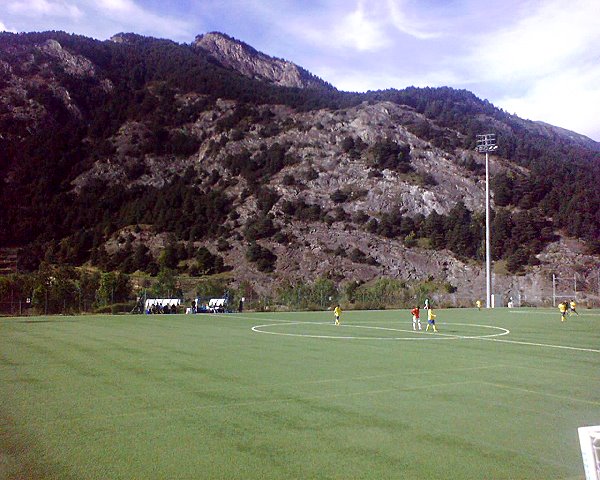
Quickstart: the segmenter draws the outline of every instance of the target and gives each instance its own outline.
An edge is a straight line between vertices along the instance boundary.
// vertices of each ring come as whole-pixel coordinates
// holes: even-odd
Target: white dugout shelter
[[[224,312],[227,305],[227,300],[224,298],[211,298],[208,303],[207,306],[209,312],[217,313],[222,312]],[[200,305],[199,300],[200,299],[196,299],[197,303],[197,305]]]
[[[181,299],[176,299],[168,298],[166,299],[147,299],[145,303],[145,311],[147,311],[156,305],[161,306],[181,306]]]

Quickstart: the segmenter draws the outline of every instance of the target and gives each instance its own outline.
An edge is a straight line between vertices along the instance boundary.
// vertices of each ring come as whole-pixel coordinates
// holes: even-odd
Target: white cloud
[[[389,25],[379,4],[361,0],[316,2],[319,6],[306,7],[299,2],[289,1],[285,11],[280,3],[273,4],[265,0],[248,0],[243,4],[252,3],[255,13],[259,13],[261,26],[271,34],[265,35],[274,39],[275,35],[282,35],[287,39],[288,49],[305,50],[312,48],[318,49],[320,58],[332,55],[350,59],[354,53],[373,52],[390,45]],[[293,58],[292,54],[285,58]],[[293,44],[289,39],[295,39]],[[247,39],[250,44],[252,39]]]
[[[349,66],[337,68],[326,65],[318,65],[312,67],[313,73],[330,83],[340,90],[354,92],[365,92],[369,90],[382,90],[391,88],[400,89],[410,86],[423,87],[445,86],[453,83],[455,76],[453,72],[446,70],[439,70],[423,73],[384,69],[350,69]]]
[[[386,37],[380,22],[373,18],[369,18],[365,9],[364,1],[359,1],[354,10],[345,16],[339,24],[334,27],[334,34],[338,43],[346,47],[351,47],[359,51],[367,51],[376,50],[387,45],[389,41]]]
[[[430,30],[420,18],[417,9],[408,7],[403,0],[388,0],[384,2],[370,2],[366,0],[356,0],[354,4],[330,2],[318,15],[303,11],[296,12],[296,17],[285,23],[287,29],[295,32],[300,42],[308,42],[321,46],[324,50],[333,49],[344,51],[344,55],[348,55],[353,51],[360,52],[375,52],[393,46],[394,42],[398,42],[398,33],[420,40],[438,37],[439,33]],[[277,16],[276,21],[282,21]]]
[[[82,11],[75,5],[63,0],[10,0],[6,6],[6,12],[16,15],[20,15],[28,17],[37,17],[42,16],[61,17],[73,19],[77,19],[83,16]]]
[[[497,100],[497,105],[510,113],[515,113],[521,117],[533,120],[541,120],[545,122],[584,134],[596,140],[600,140],[600,128],[596,106],[600,105],[600,65],[596,65],[587,69],[575,69],[539,80],[524,94],[520,96],[514,96],[508,95]]]
[[[98,0],[94,2],[96,4],[96,8],[101,9],[102,11],[114,14],[121,14],[130,15],[135,14],[150,15],[140,7],[132,0]]]
[[[0,23],[0,32],[7,32],[16,33],[16,30],[8,28],[1,20]]]
[[[551,0],[544,2],[532,1],[519,3],[518,11],[511,12],[510,18],[515,20],[506,26],[496,27],[511,21],[499,19],[471,36],[470,43],[475,47],[465,55],[450,56],[445,63],[449,68],[454,63],[455,72],[463,79],[456,84],[468,88],[477,85],[477,91],[494,92],[486,97],[496,105],[523,118],[542,121],[587,135],[600,141],[600,126],[595,108],[600,102],[600,66],[597,55],[600,50],[600,16],[596,14],[597,0]]]
[[[539,78],[558,72],[575,60],[589,53],[597,54],[597,49],[589,48],[594,45],[598,46],[600,38],[600,17],[597,13],[597,2],[590,0],[554,0],[549,2],[539,2],[525,4],[519,20],[511,26],[494,31],[493,22],[488,32],[484,30],[476,42],[476,47],[471,56],[466,59],[472,66],[476,66],[483,76],[488,78],[518,81],[522,79]]]
[[[14,26],[22,31],[64,30],[103,39],[121,31],[129,31],[154,36],[160,36],[168,38],[192,40],[194,32],[191,26],[190,19],[173,17],[160,12],[155,12],[143,6],[143,0],[6,0],[5,14]]]
[[[381,85],[386,85],[390,78],[384,74],[380,74],[366,75],[360,71],[353,70],[347,71],[337,68],[332,68],[328,66],[314,67],[314,74],[330,83],[340,90],[355,92],[365,92],[369,90],[376,90],[382,88]]]
[[[432,31],[428,31],[428,29],[421,21],[417,19],[415,15],[409,15],[405,2],[401,0],[388,0],[388,4],[389,20],[396,30],[422,40],[438,37],[440,33]]]
[[[95,10],[96,14],[104,17],[114,22],[114,34],[118,31],[133,31],[137,33],[148,34],[155,36],[163,36],[167,38],[192,37],[192,32],[189,21],[176,18],[152,12],[140,6],[135,2],[131,0],[86,0],[90,9]]]
[[[361,52],[374,51],[389,45],[389,39],[386,35],[384,22],[378,19],[378,15],[371,9],[365,8],[366,0],[357,0],[353,9],[348,4],[343,4],[341,8],[330,7],[326,8],[317,15],[304,11],[296,13],[296,17],[284,25],[286,32],[292,32],[300,45],[308,43],[316,46],[326,51],[336,50],[348,56],[353,52]],[[282,20],[278,18],[274,21],[278,22]]]
[[[129,13],[135,10],[137,8],[133,2],[126,0],[98,0],[98,6],[109,11],[112,11],[125,13]]]

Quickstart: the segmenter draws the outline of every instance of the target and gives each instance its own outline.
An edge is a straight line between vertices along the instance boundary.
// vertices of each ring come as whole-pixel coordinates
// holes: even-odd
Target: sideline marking
[[[561,349],[579,351],[587,352],[600,353],[599,349],[586,348],[580,347],[565,346],[561,345],[547,344],[531,342],[512,340],[508,340],[492,338],[480,337],[471,337],[477,339],[508,343],[524,345],[544,347]]]
[[[251,330],[257,333],[285,336],[326,339],[366,340],[441,340],[490,338],[507,335],[511,331],[501,327],[485,325],[454,323],[448,325],[454,325],[485,328],[495,330],[500,330],[500,333],[496,333],[485,335],[463,335],[449,334],[438,332],[429,334],[423,330],[417,331],[406,329],[360,325],[344,324],[340,325],[341,328],[353,328],[390,331],[407,333],[411,333],[422,336],[418,337],[376,337],[345,335],[320,335],[296,333],[273,332],[264,329],[275,326],[286,326],[307,324],[308,325],[328,325],[333,326],[332,322],[287,322],[282,325],[281,323],[273,323],[253,326]]]
[[[522,311],[524,310],[518,311],[512,310],[508,313],[512,314],[535,315],[550,315],[558,317],[559,313],[558,312],[540,311]],[[580,314],[572,314],[568,315],[568,318],[575,316],[587,316],[591,317],[600,315],[598,313],[588,312],[582,311],[584,312],[577,312]]]
[[[565,400],[582,403],[600,406],[600,402],[590,400],[580,399],[573,397],[560,395],[537,391],[513,386],[509,385],[490,382],[485,381],[481,381],[480,383],[496,387],[496,388],[513,390],[527,393],[541,396],[545,396],[551,398],[556,398],[561,400]]]

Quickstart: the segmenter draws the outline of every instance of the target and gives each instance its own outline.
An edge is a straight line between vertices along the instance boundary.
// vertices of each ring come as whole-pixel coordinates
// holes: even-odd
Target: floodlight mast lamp
[[[481,153],[485,153],[485,185],[486,189],[485,196],[486,222],[486,304],[486,308],[491,308],[491,253],[490,230],[490,204],[489,181],[489,154],[497,149],[495,134],[486,134],[482,135],[477,135],[477,143],[476,150]]]

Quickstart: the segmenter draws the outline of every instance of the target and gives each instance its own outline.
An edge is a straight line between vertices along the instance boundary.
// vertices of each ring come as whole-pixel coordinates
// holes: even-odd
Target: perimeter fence
[[[339,304],[346,310],[410,309],[417,305],[423,306],[426,298],[434,308],[474,308],[478,299],[485,305],[485,294],[482,290],[470,292],[455,289],[450,283],[431,280],[411,283],[396,279],[383,278],[364,284],[358,282],[336,283],[332,280],[321,278],[312,283],[285,283],[265,293],[256,291],[249,282],[237,284],[230,278],[211,278],[175,277],[172,285],[166,290],[159,290],[152,283],[153,279],[131,276],[128,282],[129,290],[119,293],[113,288],[100,295],[102,289],[85,291],[81,289],[63,289],[60,284],[50,284],[44,289],[5,289],[4,295],[0,297],[0,315],[7,316],[56,314],[117,313],[142,313],[144,309],[136,308],[141,299],[162,298],[179,298],[182,304],[177,313],[183,313],[196,302],[200,305],[209,303],[211,298],[228,298],[227,311],[271,311],[276,310],[295,311],[330,310]],[[517,287],[498,289],[494,296],[494,307],[555,307],[558,290],[550,283],[548,288],[531,288]],[[594,283],[579,281],[576,288],[571,288],[567,293],[570,300],[575,300],[581,309],[600,307],[600,295]]]

